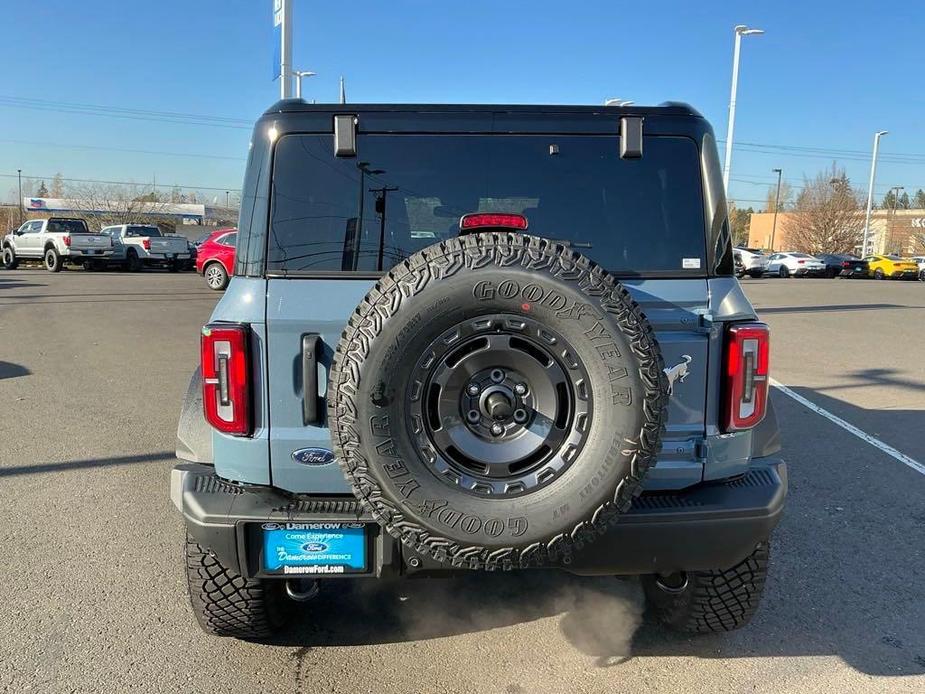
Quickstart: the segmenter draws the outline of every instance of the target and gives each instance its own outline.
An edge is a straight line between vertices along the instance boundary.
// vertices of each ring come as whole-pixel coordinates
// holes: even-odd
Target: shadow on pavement
[[[103,304],[145,302],[176,302],[177,295],[137,297],[128,297],[124,298],[119,295],[112,295],[107,298],[97,298],[85,299],[79,294],[73,294],[71,299],[65,300],[27,300],[23,301],[16,297],[10,297],[11,301],[0,301],[0,305],[10,306],[31,305],[82,304]],[[182,301],[216,301],[220,297],[215,294],[200,292],[185,295]]]
[[[894,368],[868,368],[843,374],[845,382],[838,385],[816,387],[815,392],[821,393],[838,390],[869,386],[883,386],[905,390],[920,391],[925,391],[925,382],[912,380],[898,376],[903,372]],[[869,417],[871,412],[881,412],[892,417],[893,410],[866,410],[865,416]],[[920,417],[925,421],[925,412],[919,412]],[[844,405],[843,401],[837,401],[840,407]]]
[[[549,571],[464,575],[442,579],[389,582],[329,581],[315,600],[296,607],[298,626],[272,644],[303,647],[295,657],[315,647],[404,642],[478,632],[559,615],[559,632],[575,650],[596,658],[600,667],[617,667],[628,659],[669,656],[717,659],[767,657],[838,657],[859,671],[876,676],[925,675],[925,590],[921,578],[925,571],[921,549],[925,535],[925,486],[903,497],[902,490],[925,482],[920,476],[780,394],[773,395],[784,434],[783,457],[790,465],[790,496],[784,518],[772,541],[771,571],[763,603],[751,626],[722,635],[694,636],[672,633],[645,616],[639,582],[605,577],[585,578]],[[890,412],[888,416],[904,418],[909,426],[921,425],[922,412]],[[799,387],[801,394],[827,408],[826,396]]]
[[[30,375],[31,371],[27,368],[19,364],[4,361],[0,361],[0,380],[15,378]]]
[[[0,478],[23,475],[59,472],[90,468],[101,468],[159,461],[171,461],[176,458],[175,451],[163,451],[154,453],[96,459],[91,459],[57,462],[59,463],[43,463],[4,467],[0,467]]]

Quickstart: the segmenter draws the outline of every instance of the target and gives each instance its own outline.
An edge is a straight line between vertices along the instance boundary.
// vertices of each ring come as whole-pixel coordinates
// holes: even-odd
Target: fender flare
[[[201,368],[197,367],[191,377],[181,409],[177,431],[176,452],[177,458],[185,461],[210,465],[214,464],[212,444],[212,429],[205,419],[202,400],[202,383]]]

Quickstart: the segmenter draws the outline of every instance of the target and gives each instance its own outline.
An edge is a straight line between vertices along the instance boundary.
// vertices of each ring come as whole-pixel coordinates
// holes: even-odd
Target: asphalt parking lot
[[[198,332],[218,297],[194,274],[18,271],[0,273],[0,537],[4,551],[0,624],[0,690],[20,692],[277,692],[554,692],[681,691],[922,692],[925,680],[925,476],[776,389],[773,396],[783,433],[791,484],[788,510],[772,546],[772,568],[764,603],[752,625],[737,633],[694,639],[670,635],[641,616],[641,592],[632,580],[580,579],[545,573],[360,586],[327,591],[299,611],[305,619],[283,641],[267,646],[206,637],[199,631],[188,608],[182,564],[182,523],[166,497],[179,404],[198,356]],[[925,284],[908,282],[744,279],[745,289],[772,330],[772,374],[796,393],[913,459],[925,462],[925,361]]]

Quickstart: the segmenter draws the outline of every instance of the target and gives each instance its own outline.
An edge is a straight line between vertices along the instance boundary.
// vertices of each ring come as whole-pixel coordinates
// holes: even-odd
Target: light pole
[[[777,184],[775,203],[772,225],[772,231],[770,243],[770,250],[774,252],[774,244],[776,229],[776,227],[779,205],[781,184],[782,170],[781,168],[776,168],[771,170],[777,173],[778,177]]]
[[[294,71],[293,74],[296,78],[296,98],[302,99],[302,81],[303,77],[309,77],[314,76],[318,73],[311,71]]]
[[[725,148],[725,159],[723,173],[724,190],[728,193],[731,164],[734,128],[737,88],[741,40],[742,36],[764,34],[762,29],[750,28],[745,25],[735,25],[735,39],[732,80],[727,133]]]
[[[18,201],[20,226],[22,226],[24,213],[23,210],[22,183],[21,182],[21,169],[17,169],[18,182],[19,196]]]
[[[861,256],[866,257],[868,253],[868,249],[870,229],[870,223],[873,200],[873,195],[880,138],[889,132],[884,130],[875,132],[874,139],[872,157],[869,186],[862,245]]]

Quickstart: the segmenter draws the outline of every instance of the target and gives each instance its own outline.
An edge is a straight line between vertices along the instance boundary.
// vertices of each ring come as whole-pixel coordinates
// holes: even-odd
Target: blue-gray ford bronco
[[[244,180],[234,277],[201,334],[202,357],[182,409],[169,495],[186,520],[186,570],[193,612],[207,633],[251,639],[270,637],[293,615],[286,601],[313,598],[327,581],[554,568],[580,575],[640,576],[652,613],[672,628],[711,633],[743,626],[756,611],[767,573],[770,536],[782,512],[788,482],[769,394],[769,335],[736,281],[726,204],[712,128],[688,105],[618,106],[317,105],[284,99],[265,112],[254,128]]]

